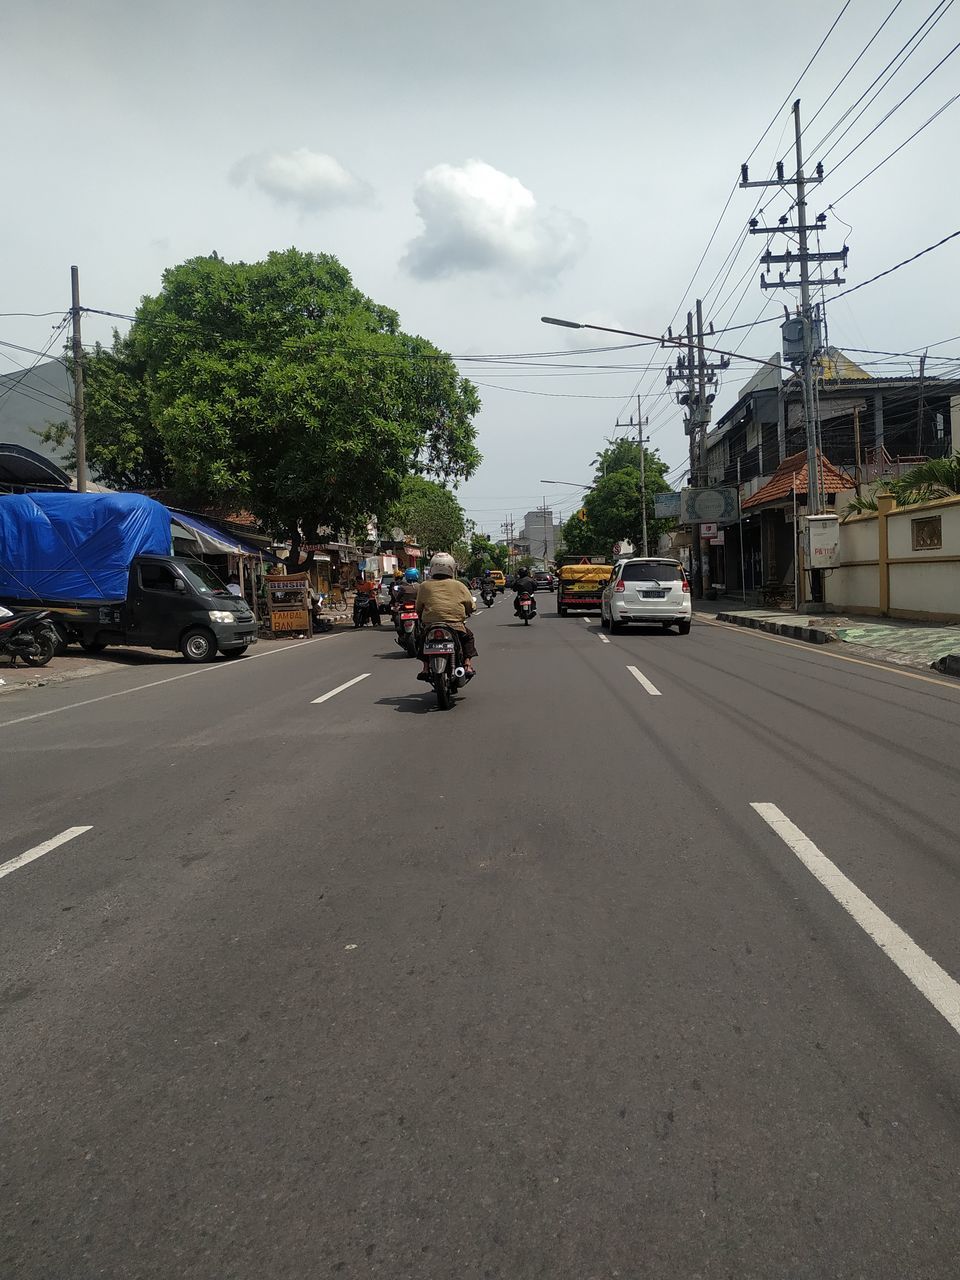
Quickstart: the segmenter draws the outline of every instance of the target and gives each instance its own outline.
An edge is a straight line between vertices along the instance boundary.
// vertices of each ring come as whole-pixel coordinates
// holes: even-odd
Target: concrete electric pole
[[[649,421],[649,417],[642,417],[642,395],[637,394],[637,436],[633,437],[634,420],[632,414],[627,424],[616,421],[615,430],[625,430],[629,433],[625,438],[638,443],[640,447],[640,462],[642,505],[642,553],[645,558],[649,555],[648,544],[648,530],[647,495],[645,479],[645,460],[646,446],[649,442],[649,438],[644,438],[643,430]]]
[[[74,431],[76,462],[76,483],[78,492],[85,492],[87,488],[87,470],[85,440],[85,417],[83,371],[83,352],[81,332],[78,267],[71,266],[71,284],[72,304],[71,308],[74,397]]]
[[[761,289],[799,288],[803,346],[801,370],[802,374],[808,478],[807,511],[813,515],[820,514],[823,508],[822,479],[817,446],[819,428],[813,384],[814,365],[821,352],[819,316],[815,317],[811,297],[811,287],[845,284],[836,267],[832,277],[810,278],[810,263],[841,262],[846,267],[849,246],[834,252],[810,252],[808,238],[810,232],[818,233],[825,228],[826,214],[820,214],[814,223],[809,223],[807,215],[807,186],[822,183],[824,176],[823,165],[818,163],[813,178],[805,174],[803,161],[800,99],[793,103],[796,169],[793,181],[795,188],[796,225],[789,223],[789,211],[772,227],[761,226],[756,218],[750,219],[749,234],[776,234],[797,235],[799,251],[773,255],[768,248],[761,260],[766,269],[776,263],[784,266],[776,281],[768,281],[765,274],[761,274]],[[747,164],[742,165],[740,187],[775,187],[784,189],[790,184],[780,160],[774,180],[750,181]],[[795,262],[799,268],[799,279],[787,279]]]
[[[717,372],[729,367],[729,358],[723,356],[717,365],[706,360],[701,299],[696,300],[696,330],[692,311],[687,313],[686,334],[686,355],[678,355],[675,366],[667,369],[667,386],[678,380],[686,388],[676,393],[677,402],[687,409],[684,426],[690,442],[690,469],[689,484],[691,488],[704,487],[708,482],[705,453],[705,440],[711,418],[714,393],[708,389],[716,384]],[[705,587],[704,570],[705,559],[701,545],[700,526],[698,522],[691,527],[691,568],[694,594],[701,598]]]

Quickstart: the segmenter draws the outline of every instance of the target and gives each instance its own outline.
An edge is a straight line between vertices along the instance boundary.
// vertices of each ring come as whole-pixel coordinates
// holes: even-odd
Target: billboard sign
[[[654,514],[657,519],[680,518],[680,492],[675,492],[654,494]]]
[[[720,524],[735,523],[739,518],[739,495],[735,485],[709,488],[685,488],[680,492],[681,505],[680,518],[683,523],[694,524],[709,522]]]

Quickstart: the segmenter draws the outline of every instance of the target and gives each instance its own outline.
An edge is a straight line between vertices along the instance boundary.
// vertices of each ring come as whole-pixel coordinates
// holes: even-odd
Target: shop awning
[[[183,537],[198,543],[203,554],[220,555],[227,554],[262,557],[276,564],[276,557],[269,552],[246,542],[234,535],[213,527],[197,517],[177,511],[171,511],[171,523],[173,538]]]

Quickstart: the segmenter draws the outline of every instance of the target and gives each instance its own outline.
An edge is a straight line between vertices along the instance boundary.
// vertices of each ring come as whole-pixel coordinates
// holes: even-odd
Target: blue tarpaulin
[[[138,554],[171,554],[170,516],[164,505],[138,494],[98,494],[67,492],[38,493],[0,496],[0,597],[20,599],[37,598],[54,601],[123,600],[127,593],[128,566]]]

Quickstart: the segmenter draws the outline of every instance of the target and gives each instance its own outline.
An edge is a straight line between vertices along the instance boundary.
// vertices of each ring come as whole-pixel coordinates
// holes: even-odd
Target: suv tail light
[[[614,589],[616,593],[621,593],[625,592],[625,584],[623,578],[617,582],[617,583]]]
[[[689,581],[684,575],[682,583],[682,590],[685,594],[690,592],[690,586]]]

